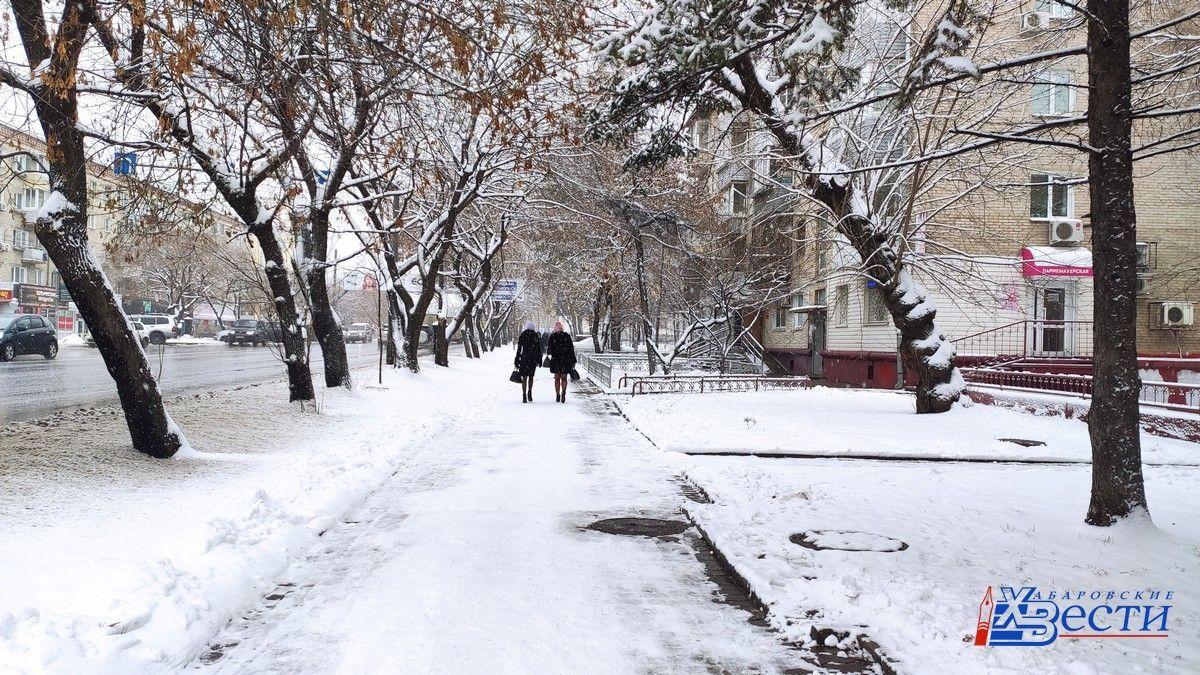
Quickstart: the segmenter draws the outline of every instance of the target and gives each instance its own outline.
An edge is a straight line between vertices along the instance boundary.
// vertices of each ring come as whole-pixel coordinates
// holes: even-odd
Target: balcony
[[[47,261],[47,255],[44,249],[32,246],[25,246],[23,252],[22,257],[22,261],[26,263],[41,263]]]

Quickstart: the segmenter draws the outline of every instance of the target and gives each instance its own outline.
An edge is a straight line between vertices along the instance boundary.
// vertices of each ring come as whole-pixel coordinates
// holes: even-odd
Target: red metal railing
[[[634,381],[631,388],[631,395],[656,393],[717,392],[739,392],[807,388],[812,386],[812,382],[806,377],[767,377],[763,376],[737,377],[708,376],[710,377],[669,379],[661,378],[645,378]]]
[[[1093,321],[1021,320],[950,340],[959,356],[981,356],[997,361],[1035,356],[1056,357],[1088,357],[1092,356]]]
[[[979,368],[962,368],[962,375],[969,382],[1047,393],[1068,393],[1090,398],[1093,392],[1093,378],[1089,375],[1037,373],[1033,372]],[[1143,405],[1200,414],[1200,385],[1154,381],[1142,381],[1138,398]]]

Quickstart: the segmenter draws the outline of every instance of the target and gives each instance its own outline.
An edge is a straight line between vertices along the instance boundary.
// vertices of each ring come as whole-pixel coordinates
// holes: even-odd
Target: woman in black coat
[[[568,383],[568,376],[576,365],[576,356],[572,340],[569,334],[564,332],[562,322],[556,322],[548,341],[547,352],[550,360],[549,367],[554,376],[556,402],[565,403]]]
[[[526,323],[517,341],[517,349],[514,364],[520,375],[522,388],[522,402],[532,402],[532,382],[537,367],[541,365],[543,352],[540,339],[532,321]]]

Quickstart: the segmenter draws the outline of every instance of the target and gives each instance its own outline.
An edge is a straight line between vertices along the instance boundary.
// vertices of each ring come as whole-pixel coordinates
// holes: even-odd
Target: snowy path
[[[276,591],[218,635],[192,669],[235,673],[256,672],[774,672],[805,668],[800,653],[781,643],[777,635],[749,622],[748,612],[718,600],[720,593],[696,554],[694,529],[672,539],[611,535],[582,529],[593,521],[607,517],[640,516],[679,519],[680,494],[668,456],[652,449],[602,398],[576,394],[566,406],[553,403],[548,380],[537,381],[538,402],[527,406],[513,400],[517,388],[481,385],[481,396],[496,395],[471,424],[458,426],[406,464],[347,519],[327,533],[305,561],[293,566]]]

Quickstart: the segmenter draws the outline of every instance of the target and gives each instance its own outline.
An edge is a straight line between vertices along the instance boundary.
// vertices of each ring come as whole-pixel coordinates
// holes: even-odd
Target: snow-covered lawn
[[[770,610],[770,622],[792,639],[810,641],[814,627],[864,635],[880,644],[901,672],[930,673],[1020,672],[1109,673],[1200,671],[1200,504],[1194,497],[1200,481],[1200,445],[1143,435],[1148,490],[1153,522],[1136,521],[1105,529],[1084,525],[1090,485],[1087,426],[1079,421],[981,405],[956,409],[944,415],[915,415],[908,395],[820,388],[802,391],[614,397],[634,424],[660,448],[695,453],[797,453],[830,458],[687,456],[685,474],[714,500],[711,504],[689,504],[686,509]],[[988,586],[1035,586],[1045,591],[1174,590],[1168,639],[1060,639],[1049,647],[973,647],[980,602]],[[1067,460],[1070,464],[904,461],[909,458]],[[998,440],[1007,437],[1044,441],[1046,445],[1027,448]]]
[[[770,609],[770,622],[793,639],[806,640],[813,626],[866,634],[896,660],[899,672],[960,674],[981,672],[1068,673],[1200,672],[1200,505],[1195,498],[1200,470],[1189,467],[1148,467],[1147,485],[1154,522],[1129,522],[1109,529],[1083,525],[1091,476],[1087,466],[954,464],[853,460],[693,457],[697,464],[686,472],[715,502],[687,506],[691,515]],[[1170,637],[1162,639],[1060,639],[1046,647],[976,647],[972,645],[980,601],[989,586],[1038,586],[1042,591],[1175,590],[1168,622]],[[809,542],[868,551],[811,550],[788,539],[806,531]],[[865,414],[862,427],[873,423]]]
[[[739,453],[952,458],[997,460],[1090,461],[1090,447],[1085,423],[1079,420],[1037,415],[984,404],[957,408],[942,415],[915,415],[911,394],[819,387],[806,390],[763,392],[688,394],[654,394],[615,398],[631,421],[663,449],[692,453]],[[1200,464],[1200,445],[1142,433],[1142,453],[1146,464]],[[1040,441],[1046,445],[1024,447],[1000,438]]]
[[[398,462],[415,463],[437,453],[427,440],[477,407],[490,405],[489,394],[473,385],[479,372],[461,358],[453,370],[429,367],[419,376],[400,371],[385,372],[387,390],[372,389],[373,373],[360,371],[357,391],[322,390],[320,415],[287,404],[283,382],[169,400],[169,410],[196,450],[168,461],[155,460],[133,452],[117,409],[93,409],[0,428],[0,597],[0,672],[159,672],[193,656],[207,638],[250,601],[326,528],[393,472]]]

